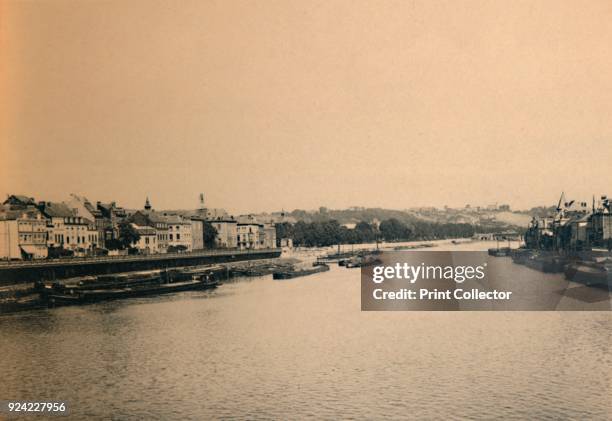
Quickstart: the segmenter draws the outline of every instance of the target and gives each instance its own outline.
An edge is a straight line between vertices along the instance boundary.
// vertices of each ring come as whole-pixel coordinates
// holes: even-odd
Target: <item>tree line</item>
[[[280,239],[292,238],[294,246],[329,246],[337,244],[349,244],[372,243],[376,241],[408,241],[431,240],[450,238],[472,237],[477,232],[490,232],[498,229],[494,227],[486,227],[464,223],[436,223],[424,221],[417,221],[407,224],[395,218],[384,219],[379,225],[361,221],[352,229],[342,225],[336,220],[317,221],[311,222],[298,221],[295,225],[287,222],[276,225],[277,241],[280,245]]]

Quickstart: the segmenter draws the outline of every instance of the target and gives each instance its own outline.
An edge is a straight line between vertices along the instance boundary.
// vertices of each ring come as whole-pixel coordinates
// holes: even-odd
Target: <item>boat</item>
[[[313,266],[323,266],[327,264],[321,261],[317,260],[318,261],[313,262]],[[341,265],[339,264],[343,261],[339,261],[338,264]]]
[[[429,248],[436,247],[436,244],[432,243],[422,243],[420,244],[404,245],[395,247],[392,249],[396,251],[407,250],[411,250],[423,248]]]
[[[556,255],[542,255],[534,254],[524,260],[523,264],[526,266],[539,271],[547,273],[560,273],[564,271],[564,266],[570,262],[567,257]]]
[[[320,264],[311,268],[289,270],[279,271],[273,273],[273,279],[281,280],[284,279],[291,279],[299,277],[311,275],[316,273],[325,272],[331,270],[327,264]]]
[[[363,263],[363,259],[358,257],[356,258],[352,258],[347,260],[344,266],[347,268],[357,268],[361,267]]]
[[[333,263],[338,262],[354,256],[356,254],[348,252],[350,253],[342,253],[330,254],[323,256],[317,258],[317,262],[324,263],[322,264]]]
[[[150,274],[147,276],[126,276],[128,275],[108,277],[109,276],[90,277],[94,279],[82,280],[84,279],[72,280],[67,280],[63,282],[57,282],[52,285],[55,290],[72,290],[76,289],[81,290],[92,290],[114,288],[124,288],[142,286],[156,283],[160,283],[162,277],[158,274]]]
[[[510,248],[508,247],[500,247],[502,248],[496,247],[498,248],[489,248],[487,253],[491,256],[498,257],[505,257],[510,255]]]
[[[353,258],[346,261],[345,266],[347,268],[357,268],[374,265],[382,263],[380,259],[375,257],[371,255],[363,256]]]
[[[269,273],[267,268],[253,269],[245,268],[243,269],[236,269],[232,270],[232,276],[239,276],[252,277],[263,276]]]
[[[584,284],[590,286],[602,286],[608,288],[612,287],[612,261],[606,259],[602,261],[578,261],[567,264],[565,268],[565,276],[568,280]]]
[[[70,287],[54,285],[45,288],[41,293],[42,298],[47,302],[48,306],[53,307],[61,305],[68,305],[92,303],[101,301],[144,296],[164,294],[183,291],[211,289],[216,287],[220,284],[214,278],[207,275],[199,275],[188,281],[170,282],[162,282],[159,277],[157,282],[137,285],[125,286],[125,285],[109,287],[95,288],[76,286]]]
[[[534,254],[533,250],[522,248],[518,248],[520,249],[511,249],[509,253],[509,254],[513,261],[513,263],[520,264],[525,264],[526,260]]]

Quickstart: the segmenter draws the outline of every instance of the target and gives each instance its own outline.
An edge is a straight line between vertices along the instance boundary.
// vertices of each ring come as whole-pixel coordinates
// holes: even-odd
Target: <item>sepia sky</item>
[[[0,198],[11,192],[34,196],[39,200],[63,200],[71,192],[133,208],[141,207],[147,194],[156,208],[195,208],[199,192],[205,192],[207,205],[240,212],[302,208],[362,206],[405,207],[505,203],[521,208],[554,203],[563,189],[570,198],[590,201],[592,194],[612,193],[612,1],[519,1],[238,1],[0,1]]]

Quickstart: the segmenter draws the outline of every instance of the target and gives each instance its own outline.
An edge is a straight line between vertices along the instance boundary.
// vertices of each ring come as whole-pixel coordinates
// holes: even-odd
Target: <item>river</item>
[[[219,418],[262,419],[344,418],[369,419],[393,418],[458,419],[610,419],[612,415],[612,312],[360,312],[360,271],[333,266],[329,272],[287,281],[273,281],[271,276],[238,279],[210,292],[204,291],[36,311],[0,316],[0,399],[68,401],[72,419],[200,419]],[[467,250],[476,247],[473,243],[447,247]]]

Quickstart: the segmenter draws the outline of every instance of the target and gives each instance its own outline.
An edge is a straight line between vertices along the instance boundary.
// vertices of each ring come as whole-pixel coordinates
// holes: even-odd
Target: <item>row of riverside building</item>
[[[612,200],[606,196],[601,196],[597,203],[593,197],[592,203],[573,201],[566,201],[564,194],[562,194],[554,214],[539,218],[534,217],[525,234],[525,243],[527,248],[570,252],[574,251],[591,250],[595,248],[607,248],[612,251]]]
[[[151,254],[173,252],[187,252],[205,249],[205,230],[209,223],[216,229],[215,247],[230,249],[259,249],[276,247],[276,229],[273,220],[264,222],[251,215],[232,217],[222,210],[211,210],[204,208],[186,211],[155,211],[147,198],[143,209],[131,210],[117,206],[116,202],[105,203],[99,202],[93,203],[85,198],[72,194],[68,200],[61,202],[37,201],[33,198],[21,195],[10,195],[0,206],[0,260],[27,260],[66,256],[85,256],[111,254],[125,254],[128,250],[117,250],[111,244],[116,244],[120,237],[120,227],[127,222],[139,233],[139,240],[130,245],[138,254]]]

